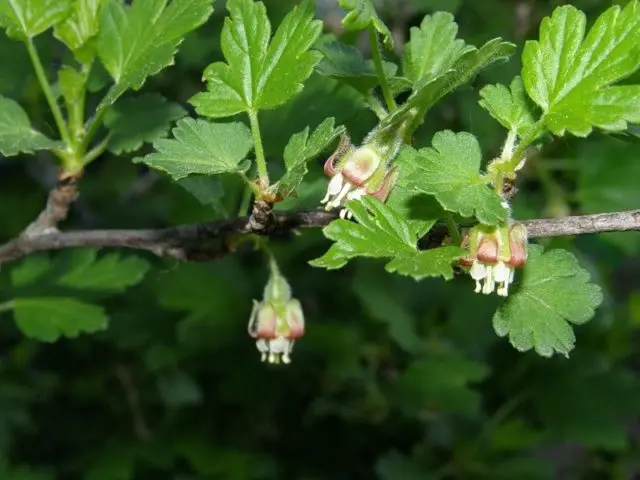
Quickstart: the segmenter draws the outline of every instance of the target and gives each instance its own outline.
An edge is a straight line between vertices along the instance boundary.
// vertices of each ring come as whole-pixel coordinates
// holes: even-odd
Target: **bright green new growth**
[[[313,3],[307,0],[293,9],[284,19],[271,38],[271,26],[263,3],[249,0],[231,0],[226,4],[231,16],[226,18],[222,33],[221,43],[226,62],[217,62],[208,66],[204,73],[208,88],[208,92],[196,94],[190,101],[199,114],[215,118],[227,117],[242,112],[256,112],[261,109],[271,109],[283,104],[301,91],[305,80],[311,75],[314,67],[320,60],[320,53],[309,50],[322,31],[322,22],[314,19]]]
[[[594,126],[609,131],[623,130],[629,122],[640,122],[640,85],[613,86],[640,68],[640,5],[637,0],[632,0],[623,10],[614,5],[598,18],[585,37],[586,19],[584,13],[569,4],[555,9],[552,16],[542,21],[539,40],[527,42],[523,52],[523,65],[522,76],[528,95],[542,109],[544,126],[556,135],[562,135],[567,131],[574,135],[584,137],[590,134]]]
[[[496,62],[505,60],[515,51],[515,45],[508,42],[503,42],[499,37],[488,42],[478,49],[474,47],[463,48],[458,56],[449,69],[436,76],[429,74],[418,79],[414,84],[412,93],[408,100],[394,112],[381,121],[383,126],[400,125],[416,109],[423,114],[418,116],[418,120],[442,98],[467,82],[480,72]]]
[[[30,153],[39,150],[49,150],[62,147],[60,143],[48,138],[41,133],[33,129],[27,114],[18,103],[10,99],[0,96],[0,153],[4,156],[12,156],[22,153]]]
[[[390,30],[379,17],[373,5],[372,0],[338,0],[339,5],[344,9],[349,11],[343,20],[343,24],[346,31],[352,31],[365,30],[371,27],[376,31],[382,35],[385,46],[389,49],[394,49],[393,37]]]
[[[408,148],[404,150],[403,155],[412,156],[415,167],[415,175],[409,180],[408,187],[416,192],[434,195],[443,208],[449,211],[458,213],[464,217],[475,217],[481,222],[487,225],[498,225],[505,221],[507,212],[500,198],[487,184],[488,180],[481,175],[480,170],[482,155],[477,139],[472,134],[465,132],[456,133],[447,130],[439,132],[433,138],[432,147],[422,149],[418,151]]]
[[[72,3],[70,15],[61,23],[57,24],[54,29],[54,35],[68,47],[74,54],[78,61],[84,64],[89,64],[93,61],[96,51],[95,38],[100,30],[100,15],[103,5],[107,3],[107,0],[77,0]]]
[[[335,242],[323,256],[309,262],[312,266],[334,269],[343,267],[349,260],[358,256],[372,258],[394,258],[385,266],[386,270],[418,279],[441,276],[447,279],[453,278],[453,270],[451,264],[465,254],[465,250],[458,247],[444,247],[422,252],[417,251],[418,238],[408,221],[391,208],[374,197],[365,197],[360,201],[350,201],[346,205],[358,223],[340,219],[333,222],[322,230],[325,236]]]
[[[529,256],[520,284],[510,296],[507,302],[496,312],[493,321],[495,331],[500,337],[508,336],[511,344],[519,351],[535,350],[540,355],[548,357],[557,352],[566,356],[574,347],[575,337],[569,322],[582,325],[593,317],[595,308],[602,302],[602,292],[600,287],[590,282],[590,274],[580,266],[577,260],[571,253],[560,249],[543,252],[542,246],[530,245]]]
[[[291,137],[284,151],[284,161],[287,171],[279,181],[273,185],[272,189],[284,198],[286,198],[293,194],[303,180],[308,171],[307,163],[321,153],[332,142],[340,135],[346,132],[344,127],[334,127],[334,118],[326,118],[309,137],[309,127]]]
[[[22,40],[31,39],[39,35],[55,25],[66,19],[71,14],[71,0],[16,0],[6,1],[0,2],[0,26],[6,29],[7,34],[13,38]]]
[[[521,77],[514,78],[509,88],[501,84],[484,86],[479,93],[482,99],[479,103],[484,108],[504,127],[510,131],[515,133],[518,137],[527,137],[531,131],[537,119],[532,111],[532,107],[530,101],[526,95]]]
[[[407,222],[389,207],[373,197],[364,197],[361,202],[353,201],[347,203],[347,208],[352,212],[357,223],[341,219],[333,222],[323,229],[324,236],[336,242],[323,256],[310,262],[312,266],[334,269],[341,268],[352,258],[359,256],[374,258],[380,258],[410,255],[416,253],[416,238],[412,233]]]
[[[402,62],[403,68],[403,75],[415,85],[419,82],[427,83],[447,72],[464,53],[474,48],[467,44],[461,39],[457,39],[458,27],[450,13],[438,12],[432,15],[425,16],[419,27],[412,27],[410,31],[410,41],[405,45]]]
[[[131,6],[126,6],[119,0],[107,0],[103,8],[98,43],[98,51],[101,61],[115,82],[103,100],[99,109],[114,103],[127,89],[139,90],[147,78],[158,73],[162,69],[172,64],[177,48],[186,34],[203,24],[213,12],[211,0],[174,0],[169,3],[165,0],[134,0]]]
[[[193,174],[200,174],[213,175],[225,173],[242,173],[248,168],[247,162],[243,162],[252,147],[250,130],[241,122],[225,123],[211,123],[206,120],[187,118],[178,121],[172,132],[174,138],[168,139],[159,139],[154,142],[154,147],[156,151],[133,161],[145,163],[151,167],[165,172],[171,176],[175,181]]]

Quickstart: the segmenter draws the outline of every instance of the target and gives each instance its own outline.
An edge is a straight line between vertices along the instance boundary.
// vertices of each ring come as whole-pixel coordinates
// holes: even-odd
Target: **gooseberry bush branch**
[[[506,130],[502,151],[493,159],[485,159],[478,138],[470,132],[438,131],[428,147],[416,148],[413,139],[428,113],[439,101],[486,70],[510,59],[516,46],[497,37],[478,47],[457,38],[457,24],[449,13],[434,13],[413,28],[396,64],[392,36],[369,0],[338,2],[346,11],[343,28],[368,35],[373,57],[367,61],[359,50],[323,33],[312,0],[303,0],[273,28],[264,3],[251,0],[229,0],[220,42],[222,57],[208,66],[202,76],[207,87],[189,99],[197,115],[188,117],[186,109],[155,94],[137,93],[150,77],[170,66],[185,36],[205,23],[213,11],[211,0],[134,1],[129,5],[120,0],[0,1],[0,23],[8,36],[25,45],[60,137],[54,140],[33,128],[25,110],[12,99],[0,96],[0,153],[6,157],[49,150],[57,160],[59,185],[50,192],[46,208],[22,234],[0,247],[0,263],[43,251],[79,247],[63,265],[56,258],[30,257],[12,268],[12,282],[21,286],[50,271],[64,287],[118,292],[140,281],[151,265],[144,259],[112,253],[97,257],[95,247],[146,249],[160,256],[191,261],[214,260],[237,250],[244,239],[282,237],[304,227],[321,227],[332,244],[325,254],[309,263],[316,268],[338,269],[357,257],[385,259],[387,272],[416,278],[439,277],[449,282],[457,272],[472,276],[478,293],[506,297],[493,317],[494,330],[520,351],[534,350],[542,356],[568,355],[576,341],[571,325],[589,321],[602,300],[602,292],[570,251],[530,244],[531,238],[640,229],[640,210],[518,222],[511,211],[512,187],[526,164],[528,155],[556,136],[588,137],[596,130],[607,133],[625,132],[630,124],[640,123],[640,85],[622,82],[640,69],[640,7],[637,0],[607,9],[587,31],[585,14],[571,5],[559,7],[541,23],[538,40],[526,41],[522,57],[522,70],[509,85],[485,85],[479,91],[479,105]],[[154,230],[58,230],[75,198],[86,166],[108,151],[114,155],[135,154],[146,144],[154,144],[152,153],[135,155],[132,161],[166,175],[199,198],[212,194],[217,177],[236,176],[255,198],[250,216]],[[262,121],[269,111],[287,105],[303,92],[313,75],[330,78],[353,89],[378,117],[379,122],[357,145],[334,117],[326,117],[315,129],[305,126],[292,136],[281,153],[283,173],[277,177],[276,161],[265,154]],[[107,315],[100,307],[68,297],[7,299],[24,334],[46,341],[106,328]],[[288,288],[269,290],[252,317],[250,331],[265,359],[288,361],[294,341],[302,335],[304,323],[301,307]],[[309,163],[325,153],[324,173],[329,177],[323,210],[278,211],[280,202],[295,200],[309,173]],[[59,69],[54,90],[32,39],[49,30],[70,52],[70,61]],[[94,111],[87,112],[88,86],[99,62],[110,78]],[[273,282],[287,281],[272,267]]]

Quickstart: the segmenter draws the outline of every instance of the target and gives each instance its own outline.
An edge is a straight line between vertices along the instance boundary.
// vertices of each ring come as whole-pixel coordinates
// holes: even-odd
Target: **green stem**
[[[256,111],[249,111],[249,116],[256,157],[256,163],[261,187],[264,189],[269,186],[269,179],[265,155],[261,137],[260,128],[257,113]]]
[[[107,135],[104,139],[88,152],[84,155],[83,164],[87,165],[93,161],[101,155],[107,149],[110,139],[110,135]]]
[[[512,174],[520,162],[524,154],[529,147],[540,135],[545,130],[544,125],[544,117],[541,117],[531,129],[528,135],[522,139],[514,151],[508,164]]]
[[[31,39],[26,40],[26,46],[37,77],[51,111],[53,115],[62,140],[68,147],[72,144],[67,125],[64,119],[61,111],[57,103],[43,67],[36,48]]]
[[[14,307],[14,303],[13,301],[9,301],[0,304],[0,313],[12,310]]]
[[[458,245],[462,244],[462,238],[452,214],[448,212],[445,216],[445,221],[449,232],[454,243]]]
[[[103,121],[103,118],[106,112],[106,107],[100,107],[96,112],[94,116],[90,121],[85,135],[82,143],[82,147],[85,152],[97,133]]]
[[[249,186],[245,185],[243,188],[241,200],[238,212],[238,216],[242,217],[249,215],[249,209],[251,205],[251,197],[253,192]]]
[[[392,94],[389,84],[384,72],[380,47],[377,31],[373,25],[369,25],[369,40],[371,45],[373,61],[385,101],[390,112],[396,111],[397,106]]]
[[[83,76],[83,87],[78,98],[69,106],[69,121],[73,138],[76,143],[80,143],[84,147],[84,151],[86,151],[87,146],[84,146],[84,120],[86,100],[87,91],[86,86],[92,69],[93,63],[84,65],[81,72]]]

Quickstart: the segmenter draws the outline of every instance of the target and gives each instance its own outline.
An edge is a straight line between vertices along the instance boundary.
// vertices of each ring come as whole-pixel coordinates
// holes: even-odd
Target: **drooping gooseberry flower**
[[[495,292],[501,296],[507,296],[510,284],[514,281],[515,268],[521,268],[525,265],[527,257],[527,235],[526,228],[521,224],[514,224],[508,227],[491,227],[480,225],[472,227],[465,236],[462,246],[468,249],[468,255],[460,260],[460,264],[469,268],[469,275],[476,281],[475,293],[489,294]]]
[[[405,121],[399,125],[385,126],[379,126],[368,134],[360,147],[353,146],[348,136],[343,136],[337,150],[325,161],[324,172],[331,179],[328,185],[326,194],[321,202],[327,211],[336,208],[342,208],[339,216],[350,218],[352,214],[343,207],[348,200],[357,200],[367,195],[374,196],[384,202],[389,196],[398,179],[400,173],[398,167],[392,165],[392,161],[396,158],[416,112],[406,115]]]
[[[280,273],[276,263],[272,258],[270,263],[271,273],[263,294],[263,299],[260,303],[254,300],[254,305],[249,321],[248,332],[256,341],[257,347],[261,354],[261,360],[271,363],[283,363],[287,364],[291,362],[290,356],[293,350],[294,342],[304,334],[304,316],[300,302],[296,299],[292,298],[291,289],[287,281]]]
[[[343,207],[348,200],[357,200],[366,195],[372,195],[384,202],[387,198],[396,182],[399,174],[397,167],[389,167],[382,154],[375,144],[366,144],[358,148],[351,145],[345,146],[345,136],[340,147],[325,163],[324,171],[327,176],[331,177],[325,197],[321,201],[327,211],[336,208]],[[343,208],[340,212],[341,218],[350,217],[351,213]]]

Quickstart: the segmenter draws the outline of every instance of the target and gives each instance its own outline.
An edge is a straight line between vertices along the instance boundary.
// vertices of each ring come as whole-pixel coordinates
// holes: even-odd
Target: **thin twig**
[[[27,239],[34,237],[38,237],[48,232],[57,231],[57,225],[67,217],[70,206],[76,199],[78,195],[78,183],[83,173],[78,173],[70,174],[62,172],[59,176],[57,185],[49,193],[45,209],[40,213],[36,220],[28,226],[21,236]]]
[[[121,364],[117,364],[114,369],[114,373],[123,388],[133,421],[133,429],[137,437],[146,441],[152,440],[153,436],[146,419],[140,403],[139,393],[137,388],[134,383],[133,376],[129,368],[125,365]]]
[[[274,237],[290,234],[300,228],[316,228],[325,226],[338,217],[335,212],[307,211],[292,213],[272,212],[268,206],[256,204],[252,216],[226,220],[179,226],[163,229],[129,230],[93,230],[61,232],[54,229],[30,236],[23,235],[0,247],[0,262],[15,260],[35,252],[80,247],[96,247],[129,248],[149,251],[161,257],[192,261],[208,261],[218,259],[233,251],[238,237],[249,234],[268,235]],[[522,221],[528,230],[530,238],[562,236],[619,231],[640,230],[640,210],[631,211],[566,217],[558,219],[541,219]],[[428,237],[440,234],[439,229],[433,229],[420,244],[429,244]]]

